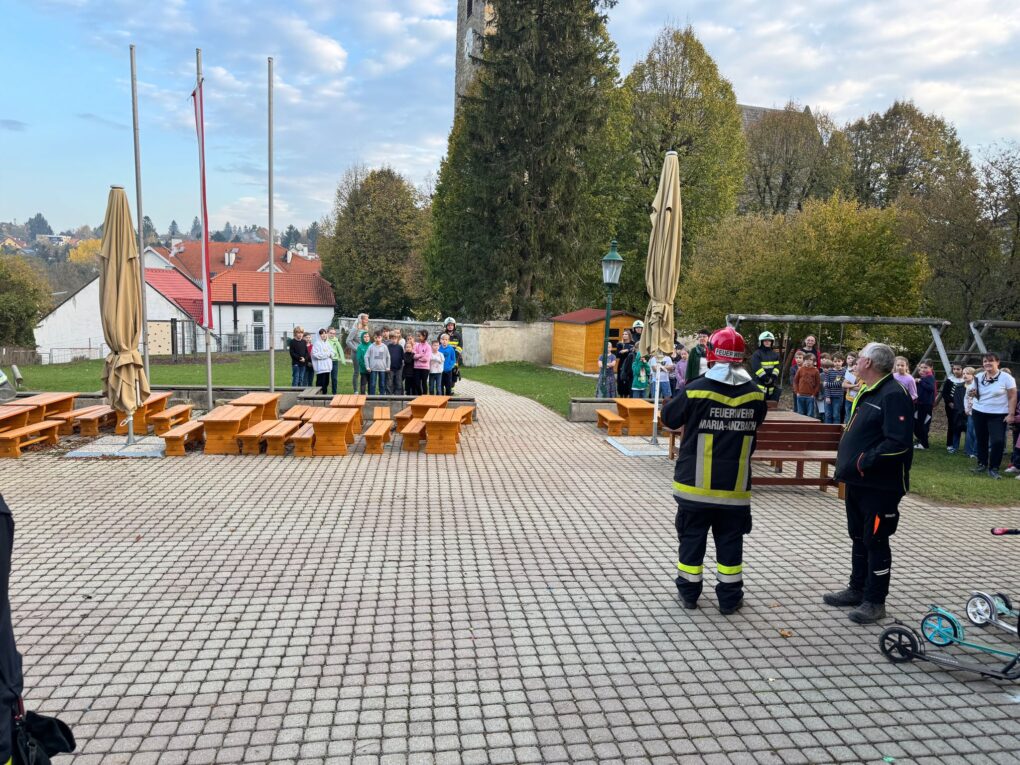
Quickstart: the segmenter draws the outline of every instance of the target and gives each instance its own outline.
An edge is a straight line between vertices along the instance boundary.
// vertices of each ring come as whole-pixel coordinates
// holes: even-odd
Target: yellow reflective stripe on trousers
[[[730,397],[718,392],[707,390],[691,390],[689,389],[685,392],[688,399],[709,399],[729,406],[736,407],[754,401],[764,401],[764,395],[759,391],[749,393],[735,397]]]
[[[729,575],[738,574],[742,572],[742,563],[734,566],[728,566],[721,564],[717,564],[717,573]]]
[[[746,490],[749,488],[748,481],[748,470],[749,466],[751,445],[753,440],[752,436],[744,436],[742,440],[742,445],[739,458],[737,475],[734,489],[738,491]]]
[[[679,573],[679,577],[691,582],[701,582],[703,579],[703,565],[691,566],[678,561],[677,566]]]

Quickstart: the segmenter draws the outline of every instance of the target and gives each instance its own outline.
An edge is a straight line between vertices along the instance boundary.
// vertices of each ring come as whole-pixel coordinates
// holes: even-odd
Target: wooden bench
[[[310,457],[314,456],[313,450],[315,435],[314,426],[310,423],[305,423],[296,431],[292,433],[288,440],[294,445],[294,456],[299,457]]]
[[[365,446],[364,451],[365,454],[384,454],[384,444],[389,442],[392,424],[390,420],[376,419],[364,433]]]
[[[596,409],[597,421],[597,427],[606,429],[609,436],[618,436],[622,435],[623,426],[625,421],[623,417],[608,409]]]
[[[187,443],[198,443],[204,439],[204,423],[200,421],[193,421],[189,421],[179,425],[162,434],[165,444],[165,456],[185,456],[185,448]]]
[[[302,426],[301,420],[286,420],[278,420],[276,425],[265,433],[264,436],[267,445],[266,454],[276,456],[284,456],[287,442],[292,434]]]
[[[21,456],[21,448],[41,442],[51,446],[58,443],[58,430],[62,423],[58,421],[44,420],[40,422],[9,430],[0,433],[0,457],[16,458]]]
[[[86,415],[95,410],[106,408],[102,405],[95,405],[52,414],[47,419],[61,423],[58,429],[58,435],[72,435],[79,417]]]
[[[93,408],[84,414],[79,415],[76,419],[81,436],[99,436],[101,426],[116,425],[118,413],[112,408],[108,406],[102,406]]]
[[[403,437],[402,448],[404,451],[419,452],[421,442],[425,436],[425,421],[418,419],[413,419],[399,430]]]
[[[395,415],[393,418],[396,423],[396,427],[398,431],[403,432],[404,427],[414,418],[410,407],[406,407]]]
[[[763,427],[759,429],[753,461],[772,463],[776,475],[755,477],[754,482],[759,485],[798,485],[817,486],[824,492],[828,487],[837,485],[834,479],[829,476],[829,467],[835,465],[842,427],[837,425],[809,424],[793,426],[787,424],[782,427]],[[804,468],[807,463],[817,463],[819,467],[819,477],[805,477]],[[795,476],[782,476],[784,462],[795,462]]]
[[[384,420],[392,422],[392,416],[390,407],[386,406],[377,406],[373,408],[372,420],[375,421]]]
[[[465,425],[469,425],[473,423],[475,407],[466,405],[455,408],[455,410],[459,415],[461,419],[461,423]]]
[[[285,421],[282,420],[268,419],[259,422],[238,434],[238,438],[241,443],[241,453],[258,455],[261,450],[261,443],[266,440],[268,432]]]
[[[149,421],[153,426],[155,435],[162,435],[177,425],[190,421],[193,404],[188,403],[177,405],[149,415]]]

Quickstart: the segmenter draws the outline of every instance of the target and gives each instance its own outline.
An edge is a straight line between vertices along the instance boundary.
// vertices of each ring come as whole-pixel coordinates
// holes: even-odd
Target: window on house
[[[472,14],[473,10],[473,0],[467,0],[467,7],[466,14],[469,18]]]
[[[263,310],[259,309],[253,309],[253,323],[258,324],[262,324],[264,321],[264,314]]]

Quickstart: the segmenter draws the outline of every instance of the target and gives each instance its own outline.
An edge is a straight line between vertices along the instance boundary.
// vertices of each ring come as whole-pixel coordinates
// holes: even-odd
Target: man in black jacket
[[[889,538],[896,530],[899,518],[898,504],[909,489],[909,474],[913,452],[913,405],[909,394],[892,376],[895,354],[887,344],[868,343],[857,358],[856,376],[864,384],[854,403],[838,449],[835,477],[846,484],[845,502],[849,535],[852,541],[850,581],[846,589],[822,597],[826,605],[841,607],[856,606],[847,616],[851,621],[862,624],[872,623],[886,616],[885,605],[890,583],[891,557]]]
[[[23,688],[23,680],[21,656],[16,649],[9,598],[9,583],[14,531],[14,521],[10,510],[0,494],[0,701],[0,764],[9,765],[11,761],[11,736],[12,712],[18,704]]]

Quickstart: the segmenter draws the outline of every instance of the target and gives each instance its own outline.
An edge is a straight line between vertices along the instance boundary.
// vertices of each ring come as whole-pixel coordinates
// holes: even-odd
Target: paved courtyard
[[[891,665],[877,652],[878,627],[857,627],[819,604],[820,594],[845,584],[849,557],[841,504],[815,490],[758,489],[745,558],[747,605],[736,617],[721,617],[709,596],[699,611],[686,613],[676,601],[671,464],[664,458],[627,459],[609,447],[591,424],[571,424],[536,403],[467,381],[458,390],[478,397],[480,420],[468,429],[457,456],[393,453],[312,459],[200,455],[165,460],[77,461],[42,452],[0,462],[0,485],[17,522],[12,588],[15,630],[25,661],[28,705],[69,721],[80,743],[77,765],[133,763],[636,763],[1019,762],[1020,684],[999,683],[922,664]],[[938,508],[910,499],[895,537],[891,614],[915,626],[930,601],[960,611],[972,587],[1020,595],[1020,543],[988,535],[992,525],[1018,525],[1020,509]]]

